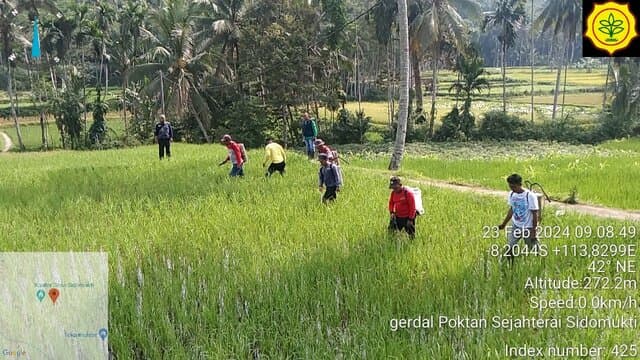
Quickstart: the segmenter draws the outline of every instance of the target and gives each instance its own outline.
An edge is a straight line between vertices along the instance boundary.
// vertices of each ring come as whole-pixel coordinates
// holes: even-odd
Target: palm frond
[[[129,78],[133,81],[140,81],[146,78],[153,79],[159,76],[159,72],[163,70],[163,72],[167,70],[167,65],[160,63],[150,63],[146,64],[136,65],[132,70]]]

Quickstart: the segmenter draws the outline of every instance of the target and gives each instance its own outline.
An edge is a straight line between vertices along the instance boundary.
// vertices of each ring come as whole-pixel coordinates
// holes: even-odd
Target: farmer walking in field
[[[310,160],[313,160],[315,156],[314,140],[317,138],[318,132],[317,125],[315,119],[311,118],[310,117],[308,112],[304,112],[301,124],[302,132],[307,154]]]
[[[538,224],[538,217],[539,207],[536,195],[532,192],[522,187],[522,177],[517,174],[512,174],[506,179],[510,190],[507,201],[509,209],[504,220],[499,226],[500,230],[505,229],[510,220],[512,220],[512,226],[507,231],[508,244],[507,257],[513,262],[513,249],[522,238],[530,250],[538,249],[538,242],[536,232]]]
[[[325,191],[322,199],[323,203],[333,202],[337,197],[337,192],[339,192],[342,185],[342,178],[339,170],[337,166],[329,161],[327,154],[320,154],[318,158],[321,165],[319,172],[319,192]]]
[[[394,175],[390,180],[389,188],[392,189],[388,206],[390,214],[390,222],[388,227],[390,231],[399,232],[403,230],[413,239],[416,231],[415,225],[415,221],[417,213],[416,204],[414,194],[405,187],[403,185],[400,178]]]
[[[221,166],[225,164],[231,160],[232,168],[229,175],[232,177],[244,177],[244,171],[243,169],[245,160],[245,156],[243,156],[243,152],[240,145],[234,141],[232,139],[230,135],[224,135],[221,140],[221,143],[226,146],[228,150],[228,154],[225,160],[218,165]]]
[[[317,139],[313,142],[316,148],[318,154],[325,154],[327,155],[329,160],[339,166],[339,157],[337,156],[337,152],[333,150],[321,139]]]
[[[171,143],[173,140],[173,129],[170,123],[166,119],[164,114],[159,115],[159,122],[155,126],[154,136],[159,148],[159,159],[162,160],[166,154],[167,158],[171,158]]]
[[[278,171],[282,177],[285,173],[286,161],[286,154],[284,148],[279,144],[273,141],[273,139],[269,138],[265,147],[265,158],[263,164],[263,168],[269,164],[269,166],[267,170],[266,177],[270,177],[273,173]]]

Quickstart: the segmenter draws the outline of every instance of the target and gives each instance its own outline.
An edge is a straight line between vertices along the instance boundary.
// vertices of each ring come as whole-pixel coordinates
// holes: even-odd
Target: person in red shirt
[[[328,157],[329,161],[339,166],[339,160],[335,155],[336,153],[321,139],[316,139],[314,143],[315,146],[318,154],[326,154]]]
[[[231,171],[229,175],[232,177],[237,177],[235,176],[243,177],[244,173],[243,169],[244,161],[242,156],[242,152],[239,145],[233,141],[230,135],[224,135],[221,140],[221,143],[227,147],[228,151],[228,155],[224,161],[219,164],[221,166],[231,161],[232,165]]]
[[[400,178],[395,176],[390,179],[389,188],[392,190],[389,201],[390,222],[389,227],[389,231],[400,231],[404,230],[412,240],[415,236],[415,220],[417,212],[416,211],[415,199],[413,193],[403,186]]]

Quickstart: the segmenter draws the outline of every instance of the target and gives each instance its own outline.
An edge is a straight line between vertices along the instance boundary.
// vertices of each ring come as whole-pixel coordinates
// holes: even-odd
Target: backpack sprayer
[[[524,182],[530,192],[531,191],[536,197],[538,202],[539,211],[538,212],[538,222],[541,222],[542,220],[543,204],[544,206],[543,198],[547,200],[547,202],[552,203],[550,198],[544,189],[542,185],[536,182],[527,181]],[[534,191],[534,187],[539,187],[540,192]]]

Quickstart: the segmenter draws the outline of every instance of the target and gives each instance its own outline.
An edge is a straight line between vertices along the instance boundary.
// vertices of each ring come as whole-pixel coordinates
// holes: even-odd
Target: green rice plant
[[[484,317],[598,315],[594,309],[536,311],[530,307],[530,297],[601,296],[620,297],[636,293],[631,290],[583,290],[561,291],[525,290],[523,285],[530,276],[585,277],[591,258],[554,256],[518,259],[512,268],[490,254],[492,248],[506,243],[502,236],[486,236],[483,227],[499,224],[506,210],[504,200],[480,197],[422,186],[427,214],[417,220],[418,234],[415,240],[387,235],[387,177],[344,165],[346,185],[334,205],[322,206],[316,186],[317,164],[291,153],[286,176],[265,179],[260,163],[249,160],[245,179],[228,179],[227,169],[215,166],[226,153],[223,147],[175,144],[172,161],[158,162],[154,147],[94,152],[62,152],[15,154],[0,157],[3,174],[0,180],[0,246],[3,251],[106,251],[109,255],[110,347],[120,359],[281,358],[325,359],[330,358],[503,359],[505,345],[531,344],[537,346],[582,344],[605,346],[637,340],[637,330],[627,329],[463,329],[392,329],[392,319],[438,316]],[[557,215],[549,208],[544,221],[548,226],[614,226],[618,229],[632,224],[572,215]],[[582,241],[573,236],[540,239],[549,246],[574,244]],[[617,238],[606,241],[620,244],[637,243],[637,239]],[[615,310],[615,314],[632,316],[635,310]],[[407,167],[426,164],[411,158]],[[462,166],[451,160],[452,174]],[[262,153],[253,151],[249,159],[259,159]],[[467,171],[478,175],[479,163]],[[638,280],[637,274],[629,274],[629,280]],[[485,171],[495,164],[484,163]]]
[[[580,190],[581,198],[584,202],[628,209],[639,209],[640,197],[631,179],[637,177],[637,169],[640,164],[640,154],[636,152],[610,150],[603,148],[584,146],[575,147],[564,144],[550,145],[534,142],[506,142],[501,144],[465,143],[442,145],[434,145],[412,156],[408,156],[403,164],[403,172],[420,177],[425,177],[498,189],[505,189],[506,185],[505,178],[512,173],[519,173],[526,179],[543,184],[551,196],[558,201],[564,200],[568,192],[576,185]],[[381,153],[364,156],[357,162],[358,166],[385,170],[387,163],[387,150],[383,149]]]

